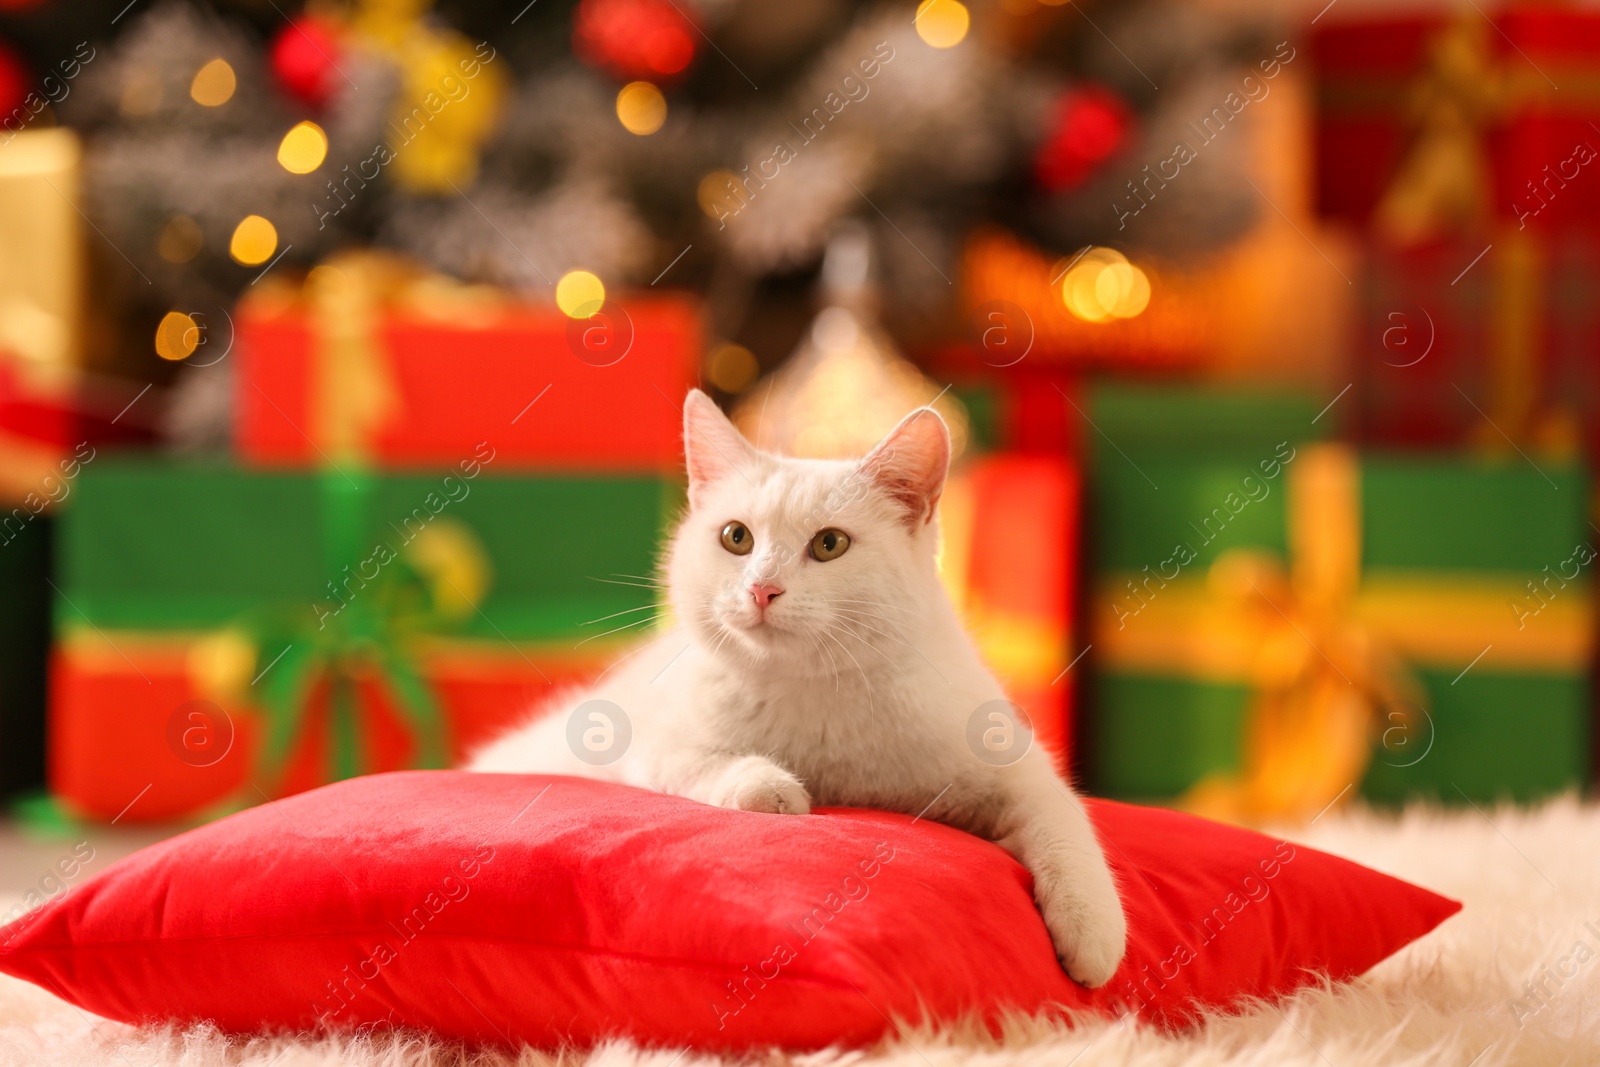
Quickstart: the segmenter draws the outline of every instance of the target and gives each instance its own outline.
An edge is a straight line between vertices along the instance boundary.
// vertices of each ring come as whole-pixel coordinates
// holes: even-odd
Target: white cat
[[[1125,952],[1125,920],[1113,880],[1083,807],[1037,745],[1009,764],[968,739],[1004,722],[988,718],[1005,696],[964,631],[936,573],[937,509],[949,459],[948,429],[930,408],[913,412],[861,461],[797,460],[753,449],[706,395],[691,390],[684,409],[689,505],[664,563],[666,588],[679,625],[620,662],[592,687],[477,753],[468,769],[487,772],[560,773],[603,778],[748,811],[805,815],[813,804],[872,807],[926,816],[993,840],[1016,856],[1034,875],[1036,900],[1067,974],[1090,987],[1108,982]],[[608,743],[622,754],[601,764]]]

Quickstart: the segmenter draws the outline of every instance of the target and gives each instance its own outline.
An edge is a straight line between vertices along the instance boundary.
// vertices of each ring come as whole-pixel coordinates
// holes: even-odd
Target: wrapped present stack
[[[238,308],[236,463],[109,457],[85,469],[61,531],[50,723],[50,784],[73,813],[125,821],[199,817],[358,773],[453,762],[560,687],[598,673],[626,639],[607,632],[653,619],[652,575],[660,533],[681,498],[678,402],[697,374],[698,307],[679,296],[613,301],[581,320],[492,291],[452,283],[367,253],[316,267],[301,286],[272,289]]]
[[[1509,601],[1521,635],[1535,628],[1523,606],[1551,604],[1538,618],[1573,609],[1571,592],[1589,583],[1594,503],[1571,499],[1581,466],[1592,468],[1600,456],[1600,324],[1593,312],[1593,293],[1600,280],[1600,176],[1591,173],[1600,154],[1600,103],[1590,73],[1600,52],[1600,11],[1542,1],[1480,11],[1439,6],[1400,14],[1331,16],[1314,27],[1312,49],[1317,70],[1316,200],[1323,217],[1355,234],[1364,253],[1349,425],[1362,448],[1403,450],[1397,471],[1425,456],[1503,464],[1543,490],[1528,501],[1572,542],[1564,551],[1547,544],[1548,560],[1518,553],[1518,566],[1529,568],[1524,594]],[[1573,731],[1549,764],[1568,770],[1546,786],[1584,780],[1599,755],[1592,726]],[[1373,772],[1385,791],[1396,791],[1404,779],[1379,768]],[[1512,645],[1505,639],[1484,655],[1484,664]],[[1588,700],[1586,685],[1569,699]]]
[[[1578,462],[1543,466],[1465,455],[1410,455],[1326,440],[1316,403],[1309,398],[1163,387],[1102,387],[1085,399],[1095,423],[1116,448],[1097,448],[1091,470],[1088,635],[1096,651],[1087,762],[1095,787],[1118,796],[1171,800],[1229,819],[1308,818],[1348,793],[1393,802],[1421,795],[1453,802],[1545,796],[1587,782],[1590,717],[1588,677],[1593,646],[1593,536],[1586,471]]]
[[[75,815],[124,821],[202,818],[353,774],[456,762],[558,689],[594,678],[659,615],[653,576],[660,538],[681,502],[680,403],[700,364],[697,305],[679,296],[626,296],[578,318],[517,300],[500,290],[451,282],[393,259],[362,252],[316,266],[302,282],[266,284],[237,308],[234,460],[106,457],[86,468],[60,533],[50,718],[50,779],[54,795]],[[1071,681],[1062,678],[1082,642],[1072,626],[1079,489],[1075,468],[1062,456],[968,454],[957,463],[945,495],[943,575],[1041,745],[1065,762],[1071,727]],[[969,440],[965,409],[891,352],[864,303],[841,302],[820,313],[811,344],[740,415],[758,443],[800,455],[859,455],[910,408],[932,400],[950,420],[959,453]]]
[[[1469,8],[1320,22],[1312,39],[1318,78],[1316,193],[1321,214],[1356,231],[1366,252],[1353,427],[1367,443],[1551,455],[1600,455],[1600,376],[1594,356],[1600,337],[1591,296],[1600,274],[1600,149],[1600,101],[1589,72],[1600,53],[1600,11],[1539,2],[1506,6],[1487,15]]]

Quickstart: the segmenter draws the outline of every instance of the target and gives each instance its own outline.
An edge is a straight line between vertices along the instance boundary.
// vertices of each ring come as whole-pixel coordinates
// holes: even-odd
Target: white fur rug
[[[1071,1027],[1020,1022],[999,1042],[960,1033],[912,1033],[872,1050],[793,1056],[756,1051],[742,1061],[780,1067],[996,1067],[1041,1063],[1064,1067],[1190,1064],[1331,1067],[1384,1064],[1478,1067],[1600,1063],[1600,805],[1566,799],[1535,809],[1412,810],[1399,818],[1359,810],[1332,814],[1286,836],[1416,882],[1464,901],[1465,911],[1352,985],[1308,990],[1277,1006],[1262,1004],[1242,1015],[1212,1018],[1193,1030],[1176,1035],[1093,1020]],[[433,1042],[411,1035],[334,1039],[232,1041],[208,1029],[138,1029],[95,1019],[33,987],[0,977],[0,1065],[155,1067],[305,1067],[338,1064],[378,1067],[455,1065],[558,1067],[720,1067],[726,1061],[676,1050],[643,1050],[619,1043],[588,1054],[524,1052],[518,1057]]]

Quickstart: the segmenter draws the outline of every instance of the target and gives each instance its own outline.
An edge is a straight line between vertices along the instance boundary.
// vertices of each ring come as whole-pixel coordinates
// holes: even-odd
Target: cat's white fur
[[[690,503],[664,562],[665,583],[678,625],[614,666],[599,682],[475,754],[468,769],[489,772],[560,773],[603,778],[750,811],[805,815],[816,805],[865,806],[923,815],[997,841],[1033,872],[1037,902],[1066,972],[1090,987],[1108,982],[1124,954],[1126,920],[1097,838],[1077,798],[1037,745],[1010,766],[991,766],[968,746],[968,724],[976,709],[1005,695],[968,638],[936,575],[937,506],[949,459],[948,429],[930,408],[913,412],[862,461],[798,460],[753,449],[704,394],[692,390],[683,409]],[[589,700],[607,700],[624,710],[632,737],[621,759],[601,765],[580,758],[568,738],[571,713]],[[845,531],[852,541],[843,555],[822,563],[807,548],[824,527]],[[738,556],[722,546],[722,530],[736,520],[753,534],[754,551]],[[749,589],[756,582],[783,589],[763,611]]]

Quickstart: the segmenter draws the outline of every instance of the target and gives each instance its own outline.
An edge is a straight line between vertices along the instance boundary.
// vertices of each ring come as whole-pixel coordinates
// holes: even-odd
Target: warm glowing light
[[[1143,270],[1135,266],[1131,268],[1131,278],[1128,286],[1124,288],[1112,313],[1119,317],[1131,318],[1140,314],[1147,308],[1151,297],[1151,287],[1148,277]]]
[[[723,392],[731,394],[743,393],[753,385],[759,376],[760,370],[759,362],[750,350],[740,345],[729,343],[720,346],[712,352],[708,362],[708,377],[712,385]]]
[[[1100,322],[1110,317],[1109,310],[1099,302],[1097,292],[1097,280],[1102,267],[1098,264],[1081,264],[1068,273],[1063,283],[1063,297],[1069,311],[1078,318],[1093,322]]]
[[[629,132],[642,136],[652,134],[661,128],[667,117],[667,103],[661,91],[650,82],[636,81],[625,86],[619,91],[616,101],[616,111],[619,121]]]
[[[697,187],[697,201],[702,211],[711,218],[720,219],[725,215],[737,211],[741,203],[738,193],[737,174],[728,170],[714,170],[703,177]]]
[[[557,284],[555,297],[558,308],[569,317],[577,319],[587,319],[601,309],[605,301],[605,289],[600,279],[590,271],[574,270],[563,275]]]
[[[197,255],[203,246],[203,233],[195,220],[185,215],[175,215],[167,222],[159,234],[157,245],[158,254],[168,262],[176,264],[187,263]]]
[[[1143,270],[1127,261],[1126,257],[1111,249],[1094,248],[1080,258],[1066,273],[1062,282],[1062,298],[1069,311],[1078,318],[1092,322],[1102,322],[1115,318],[1131,318],[1143,312],[1148,305],[1151,294],[1149,279]]]
[[[191,356],[201,342],[201,327],[189,314],[174,310],[167,313],[160,322],[155,333],[155,350],[161,358],[172,361],[180,361]]]
[[[234,94],[237,83],[234,70],[225,60],[218,58],[207,62],[195,75],[190,88],[190,95],[196,102],[208,107],[216,107],[228,102]]]
[[[968,33],[970,17],[967,7],[958,0],[924,0],[919,6],[914,22],[918,34],[925,43],[937,48],[948,48],[959,44]]]
[[[253,266],[266,262],[277,248],[277,232],[271,222],[258,215],[249,215],[238,224],[233,233],[230,243],[230,255],[242,265]]]
[[[307,174],[317,169],[325,159],[328,151],[328,139],[322,128],[315,123],[303,120],[288,131],[280,143],[277,154],[278,161],[288,172],[296,174]]]

